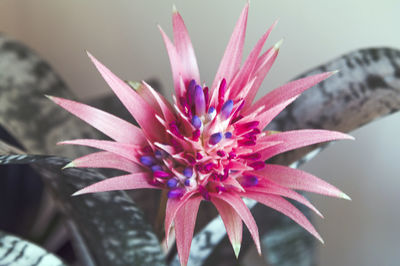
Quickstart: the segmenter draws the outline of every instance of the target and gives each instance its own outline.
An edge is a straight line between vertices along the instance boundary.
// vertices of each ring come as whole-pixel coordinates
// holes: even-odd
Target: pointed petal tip
[[[279,50],[281,46],[283,43],[284,39],[283,38],[277,42],[274,46],[275,51],[276,50]]]
[[[62,169],[63,170],[70,168],[76,167],[75,166],[74,161],[71,161],[71,162],[65,165]]]
[[[339,72],[341,70],[335,70],[330,72],[331,74],[332,75],[333,75]]]
[[[241,243],[232,243],[232,245],[236,258],[237,260],[240,252],[241,247]]]
[[[340,196],[340,198],[351,201],[353,200],[346,194],[342,192]]]
[[[177,9],[175,4],[173,4],[172,7],[172,13],[175,14],[179,13]]]
[[[54,101],[53,98],[54,100],[54,96],[49,95],[45,94],[44,96],[53,101]]]
[[[83,189],[82,189],[80,190],[79,190],[75,192],[72,194],[70,195],[73,197],[78,196],[86,193],[83,192]]]

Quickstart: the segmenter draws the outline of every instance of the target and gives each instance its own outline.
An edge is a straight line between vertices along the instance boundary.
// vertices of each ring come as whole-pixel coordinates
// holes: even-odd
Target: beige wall
[[[80,98],[87,98],[110,91],[86,58],[84,50],[90,51],[119,75],[126,79],[136,80],[158,77],[166,88],[172,84],[168,59],[156,26],[158,22],[167,32],[171,34],[170,14],[173,1],[181,12],[189,28],[199,61],[203,81],[211,82],[234,24],[245,2],[236,0],[205,0],[199,1],[177,0],[157,1],[153,0],[119,1],[100,0],[94,1],[71,0],[67,1],[45,0],[26,1],[14,0],[0,0],[0,30],[26,43],[37,51],[51,63]],[[304,168],[340,187],[353,198],[352,202],[314,197],[316,204],[325,215],[325,220],[315,220],[326,243],[325,247],[321,246],[320,265],[397,265],[400,260],[399,248],[400,230],[400,213],[398,209],[400,183],[399,172],[400,142],[398,138],[400,126],[400,115],[397,114],[354,132],[358,141],[335,144]],[[296,1],[283,0],[277,1],[251,0],[246,47],[246,54],[259,37],[275,19],[280,18],[280,23],[271,36],[270,45],[284,37],[285,41],[275,66],[263,86],[265,91],[283,83],[301,72],[346,52],[363,47],[384,45],[400,48],[400,0],[374,1],[369,0],[339,1],[324,1],[318,0]]]

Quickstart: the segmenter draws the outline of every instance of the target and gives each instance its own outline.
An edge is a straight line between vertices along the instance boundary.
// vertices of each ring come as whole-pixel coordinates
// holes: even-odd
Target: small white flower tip
[[[353,200],[346,194],[342,192],[340,196],[340,198],[351,201]]]
[[[53,100],[54,97],[50,95],[45,94],[44,96],[51,100]]]
[[[178,13],[178,11],[174,3],[172,6],[172,10],[173,14],[174,14]]]
[[[76,166],[75,165],[73,161],[72,161],[66,165],[61,169],[63,170],[68,168],[72,168]]]
[[[240,252],[241,246],[241,244],[239,243],[233,243],[232,245],[236,258],[238,258]]]
[[[72,197],[77,196],[83,194],[80,189],[79,191],[77,191],[70,196],[74,196]]]
[[[341,70],[335,70],[330,72],[331,74],[332,75],[336,74]]]
[[[279,50],[284,40],[285,39],[282,39],[278,41],[274,46],[275,51],[276,50]]]

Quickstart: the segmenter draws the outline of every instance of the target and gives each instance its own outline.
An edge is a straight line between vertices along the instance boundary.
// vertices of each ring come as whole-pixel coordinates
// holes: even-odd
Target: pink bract
[[[265,164],[267,159],[284,152],[317,143],[341,139],[353,139],[347,134],[324,130],[300,130],[284,132],[263,131],[269,122],[304,91],[332,75],[334,72],[323,73],[293,81],[274,90],[253,103],[256,93],[278,54],[280,42],[263,53],[262,49],[267,38],[276,23],[266,31],[242,65],[241,61],[248,13],[248,4],[243,10],[237,23],[211,86],[202,85],[195,55],[187,30],[179,13],[173,10],[173,44],[160,27],[170,60],[175,90],[174,103],[171,104],[144,81],[134,90],[91,55],[89,56],[104,79],[138,123],[140,128],[108,113],[80,103],[55,97],[50,97],[54,102],[107,135],[113,140],[96,140],[84,139],[64,141],[59,144],[85,145],[103,150],[74,160],[66,167],[85,167],[116,168],[127,172],[128,174],[107,179],[84,188],[73,195],[106,191],[148,188],[168,190],[168,198],[165,221],[166,243],[173,223],[175,227],[177,248],[182,266],[187,264],[199,204],[203,200],[211,201],[220,213],[236,256],[239,254],[242,237],[243,221],[248,228],[260,254],[261,250],[257,225],[248,208],[243,201],[243,197],[253,199],[288,216],[321,241],[321,237],[304,215],[284,198],[296,200],[321,215],[309,201],[294,190],[302,190],[340,198],[350,199],[343,192],[320,179],[302,171],[279,165]]]

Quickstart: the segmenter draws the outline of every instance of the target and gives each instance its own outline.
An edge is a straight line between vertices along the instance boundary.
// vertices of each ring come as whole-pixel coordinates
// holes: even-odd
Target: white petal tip
[[[177,9],[174,3],[172,6],[172,10],[173,14],[174,14],[178,13]]]
[[[282,39],[278,41],[274,46],[275,51],[276,50],[279,50],[284,40],[285,39]]]
[[[50,95],[45,94],[44,96],[53,101],[53,99],[54,97]]]
[[[75,167],[75,165],[73,161],[69,163],[62,168],[62,170]]]
[[[346,194],[342,192],[342,195],[341,193],[340,198],[351,201],[353,200]]]
[[[240,252],[241,246],[241,244],[239,243],[233,243],[232,245],[236,258],[238,258]]]
[[[82,190],[78,190],[80,191],[77,191],[70,196],[77,196],[85,193],[82,192]]]
[[[335,70],[330,72],[331,74],[332,75],[336,74],[341,70]]]

